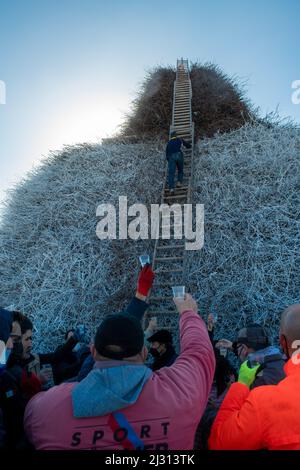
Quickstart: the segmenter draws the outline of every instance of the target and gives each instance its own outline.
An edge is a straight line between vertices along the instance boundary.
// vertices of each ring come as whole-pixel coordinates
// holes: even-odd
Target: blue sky
[[[169,0],[25,0],[0,0],[0,79],[6,83],[6,105],[0,104],[0,202],[4,196],[4,191],[19,179],[51,150],[59,149],[65,144],[88,141],[97,141],[113,132],[127,110],[147,69],[155,65],[175,65],[176,59],[182,56],[193,61],[214,61],[229,75],[235,75],[247,80],[248,95],[254,104],[260,107],[263,115],[279,106],[280,116],[291,116],[300,123],[300,105],[291,104],[292,82],[300,79],[300,40],[299,36],[300,4],[299,0],[209,0],[186,0],[179,5]]]

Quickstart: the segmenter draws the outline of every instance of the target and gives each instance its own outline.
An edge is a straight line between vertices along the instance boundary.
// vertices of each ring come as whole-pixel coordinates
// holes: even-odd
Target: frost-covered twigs
[[[61,340],[63,331],[79,322],[87,324],[92,334],[103,315],[118,311],[125,306],[135,289],[139,254],[153,250],[152,241],[112,240],[100,241],[96,236],[96,207],[101,203],[113,203],[117,210],[119,196],[128,196],[128,204],[160,202],[158,196],[162,190],[165,159],[161,142],[155,141],[150,144],[120,145],[83,145],[67,148],[61,153],[54,154],[37,169],[32,172],[12,193],[8,202],[0,232],[0,305],[14,307],[33,317],[35,330],[35,347],[50,349]]]
[[[221,320],[217,323],[217,336],[233,336],[237,329],[246,321],[255,321],[264,323],[269,328],[272,338],[276,341],[278,334],[278,322],[281,311],[288,305],[299,301],[300,290],[299,273],[300,257],[299,253],[300,231],[299,222],[300,208],[299,157],[300,131],[294,128],[267,127],[262,124],[253,126],[247,125],[234,132],[200,142],[195,160],[195,173],[194,202],[205,203],[205,245],[201,252],[190,256],[188,277],[192,287],[196,291],[202,310],[207,314],[211,308],[219,312]]]

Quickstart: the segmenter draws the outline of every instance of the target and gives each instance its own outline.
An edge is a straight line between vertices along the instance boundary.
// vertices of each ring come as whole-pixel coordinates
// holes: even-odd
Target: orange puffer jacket
[[[284,367],[287,377],[276,385],[262,386],[250,391],[245,385],[238,383],[232,385],[224,400],[214,423],[209,440],[209,448],[216,450],[254,450],[258,449],[281,450],[300,450],[300,366],[299,355],[298,357],[289,360]]]

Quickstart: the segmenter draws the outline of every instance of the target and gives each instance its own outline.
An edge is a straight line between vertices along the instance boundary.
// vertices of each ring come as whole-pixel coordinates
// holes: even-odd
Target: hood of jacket
[[[257,355],[261,354],[263,356],[263,360],[262,363],[265,364],[266,364],[273,361],[279,360],[283,361],[283,355],[279,348],[275,346],[270,346],[268,347],[263,349],[255,352],[256,356]]]
[[[13,317],[12,312],[0,308],[0,340],[1,340],[5,343],[6,343],[10,335],[12,327],[13,319]]]
[[[127,363],[120,366],[120,361],[116,361],[116,365],[105,367],[105,363],[96,362],[93,370],[89,373],[87,377],[75,386],[72,391],[73,416],[77,418],[102,416],[127,407],[134,404],[142,391],[144,386],[151,376],[152,372],[149,368],[142,364],[131,364]]]

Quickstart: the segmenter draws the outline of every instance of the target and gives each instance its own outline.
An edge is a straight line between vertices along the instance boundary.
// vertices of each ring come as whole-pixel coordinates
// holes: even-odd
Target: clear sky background
[[[135,94],[147,68],[157,65],[175,65],[177,58],[183,57],[195,61],[216,63],[229,75],[235,75],[247,80],[248,95],[256,107],[260,106],[262,115],[279,107],[279,115],[292,117],[300,123],[300,105],[291,104],[292,82],[300,79],[300,0],[183,0],[181,6],[174,0],[0,0],[0,79],[6,83],[6,105],[0,105],[0,202],[7,189],[52,150],[59,149],[65,144],[90,141],[96,142],[115,131]]]

